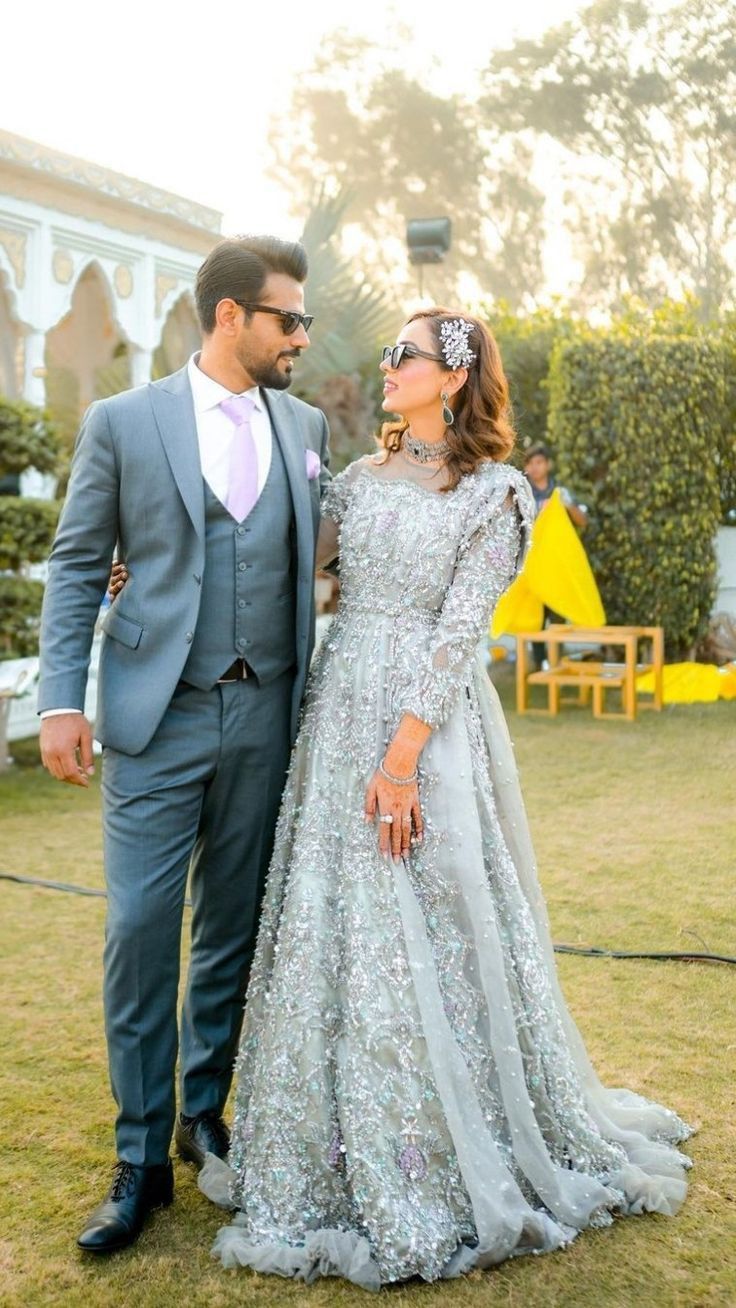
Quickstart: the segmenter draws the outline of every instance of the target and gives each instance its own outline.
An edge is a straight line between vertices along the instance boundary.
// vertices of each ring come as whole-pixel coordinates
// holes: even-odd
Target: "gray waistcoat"
[[[292,542],[293,510],[291,495],[278,443],[274,438],[269,474],[257,503],[243,523],[237,524],[205,482],[205,559],[200,610],[191,648],[181,679],[203,690],[210,689],[238,655],[246,660],[262,684],[273,679],[295,664],[295,585]]]

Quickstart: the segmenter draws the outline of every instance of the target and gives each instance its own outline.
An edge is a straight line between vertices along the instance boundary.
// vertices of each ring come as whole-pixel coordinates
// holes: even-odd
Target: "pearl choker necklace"
[[[436,442],[430,442],[422,441],[414,437],[406,430],[402,437],[402,451],[414,461],[421,464],[444,461],[451,452],[450,445],[446,438]]]

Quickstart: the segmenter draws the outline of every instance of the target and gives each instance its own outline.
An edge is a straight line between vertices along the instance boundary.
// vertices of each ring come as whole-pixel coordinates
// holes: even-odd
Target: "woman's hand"
[[[366,792],[364,806],[365,821],[373,821],[378,813],[379,825],[379,848],[386,858],[391,854],[396,863],[409,855],[411,844],[421,842],[424,832],[417,780],[417,763],[422,749],[431,735],[431,728],[425,723],[409,714],[404,714],[382,761],[370,780]]]
[[[397,784],[389,780],[377,769],[367,787],[364,808],[365,821],[373,821],[378,813],[379,827],[379,849],[387,859],[390,853],[396,863],[402,858],[408,857],[412,843],[421,841],[423,837],[423,823],[417,781],[410,784]]]
[[[108,592],[112,599],[114,600],[126,584],[129,575],[125,564],[116,560],[112,565],[110,577],[108,585]]]

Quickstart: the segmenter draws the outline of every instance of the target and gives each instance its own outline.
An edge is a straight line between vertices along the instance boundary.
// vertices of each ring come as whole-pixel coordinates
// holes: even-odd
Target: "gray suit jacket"
[[[166,709],[186,661],[198,615],[205,553],[204,492],[193,403],[186,367],[167,378],[92,404],[85,416],[76,445],[68,493],[51,555],[42,615],[39,711],[54,708],[83,708],[93,632],[115,547],[130,569],[131,581],[104,617],[95,736],[103,743],[127,754],[139,754],[148,744]],[[283,391],[263,391],[273,427],[285,464],[294,507],[297,590],[296,625],[297,670],[293,692],[292,727],[294,733],[314,639],[313,573],[321,491],[328,481],[328,427],[323,413]],[[305,449],[310,448],[321,458],[321,477],[307,480]]]

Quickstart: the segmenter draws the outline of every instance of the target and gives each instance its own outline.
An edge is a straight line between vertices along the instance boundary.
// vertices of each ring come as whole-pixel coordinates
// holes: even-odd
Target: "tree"
[[[379,345],[393,339],[401,319],[401,309],[360,275],[339,247],[343,221],[351,196],[344,192],[333,198],[323,193],[310,211],[301,238],[309,258],[308,307],[314,318],[309,349],[302,357],[292,385],[294,392],[325,410],[330,425],[332,457],[337,471],[368,449],[378,412]]]
[[[458,277],[469,272],[476,278],[479,293],[503,296],[515,304],[541,287],[542,197],[530,180],[530,158],[517,148],[495,153],[490,162],[475,103],[465,96],[439,94],[398,67],[388,66],[378,45],[337,31],[327,40],[315,65],[297,84],[287,115],[273,126],[274,176],[289,191],[296,211],[310,207],[317,183],[325,194],[349,193],[344,222],[354,225],[355,263],[402,299],[415,288],[414,277],[406,265],[405,222],[411,218],[446,216],[452,220],[453,246],[443,265],[432,267],[426,280],[436,301],[458,299]]]
[[[486,73],[482,112],[486,127],[500,141],[554,141],[572,182],[567,194],[567,218],[585,266],[580,287],[580,303],[616,305],[628,291],[650,300],[675,287],[695,293],[706,321],[733,292],[734,271],[725,253],[736,235],[736,38],[732,0],[685,0],[672,10],[654,9],[642,0],[596,0],[571,21],[493,55]]]

